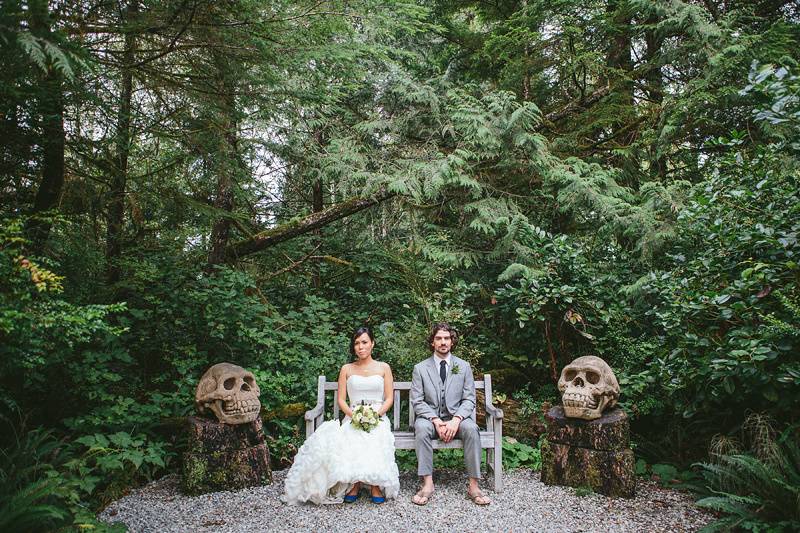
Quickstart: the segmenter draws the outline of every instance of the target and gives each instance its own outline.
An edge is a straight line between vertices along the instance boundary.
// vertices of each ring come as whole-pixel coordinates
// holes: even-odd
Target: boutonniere
[[[454,363],[451,372],[451,374],[455,375],[459,374],[461,370],[458,364],[456,363]]]

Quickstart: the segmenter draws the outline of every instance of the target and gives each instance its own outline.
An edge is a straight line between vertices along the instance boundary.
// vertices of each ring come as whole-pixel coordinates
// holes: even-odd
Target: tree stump
[[[626,414],[619,408],[612,409],[598,419],[590,421],[565,417],[563,406],[554,406],[546,415],[547,437],[542,446],[542,481],[548,485],[559,485],[590,488],[594,491],[608,496],[632,498],[635,494],[635,457],[629,446],[629,422]]]
[[[510,398],[494,405],[503,410],[504,414],[503,423],[503,434],[509,436],[535,444],[546,430],[543,420],[544,411],[530,414],[527,417],[522,415],[520,402]],[[485,427],[485,395],[483,390],[476,390],[476,413],[478,426]]]
[[[260,418],[248,424],[229,425],[205,418],[188,417],[189,430],[188,449],[183,458],[182,480],[183,490],[188,494],[194,495],[225,490],[238,490],[243,488],[272,483],[272,477],[269,458],[269,452],[263,432]]]

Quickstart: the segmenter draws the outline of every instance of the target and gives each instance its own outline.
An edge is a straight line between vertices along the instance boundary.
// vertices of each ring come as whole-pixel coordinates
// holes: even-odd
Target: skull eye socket
[[[568,381],[572,381],[575,377],[577,373],[574,369],[570,369],[565,372],[565,380]]]
[[[253,377],[251,376],[246,376],[243,378],[244,382],[242,386],[242,390],[246,391],[250,391],[254,389],[255,387],[255,382]]]
[[[586,373],[586,378],[588,382],[592,384],[596,384],[599,382],[600,378],[599,374],[590,371]]]
[[[234,387],[236,380],[236,379],[232,377],[227,379],[226,379],[223,384],[224,388],[227,390],[232,390]]]

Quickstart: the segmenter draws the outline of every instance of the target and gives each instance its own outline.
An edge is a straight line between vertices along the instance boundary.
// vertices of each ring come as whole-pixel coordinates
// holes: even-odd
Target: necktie
[[[446,361],[442,360],[440,363],[440,376],[443,383],[445,382],[446,378]]]

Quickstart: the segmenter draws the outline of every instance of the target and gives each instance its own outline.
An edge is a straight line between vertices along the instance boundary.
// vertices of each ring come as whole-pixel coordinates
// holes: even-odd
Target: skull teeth
[[[223,401],[223,410],[227,415],[246,414],[257,412],[260,408],[260,403],[258,399],[254,398],[248,398],[250,399],[238,400],[231,399]]]
[[[576,393],[565,393],[563,397],[563,402],[564,406],[569,407],[588,408],[595,409],[597,406],[597,401],[594,397]]]

